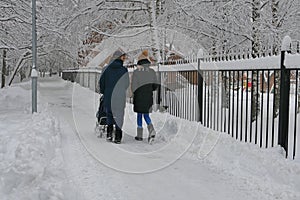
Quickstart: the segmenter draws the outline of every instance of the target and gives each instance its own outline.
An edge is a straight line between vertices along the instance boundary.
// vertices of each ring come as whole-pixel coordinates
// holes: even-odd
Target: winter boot
[[[148,139],[148,143],[152,143],[155,137],[156,133],[154,129],[153,124],[150,124],[147,126],[149,134]]]
[[[143,139],[143,128],[141,127],[137,127],[137,137],[136,135],[135,140],[140,141],[144,140]]]
[[[111,142],[112,140],[113,129],[113,125],[108,125],[107,128],[107,133],[106,140]]]
[[[119,144],[121,143],[122,135],[122,130],[118,130],[120,129],[116,130],[115,135],[114,143]]]

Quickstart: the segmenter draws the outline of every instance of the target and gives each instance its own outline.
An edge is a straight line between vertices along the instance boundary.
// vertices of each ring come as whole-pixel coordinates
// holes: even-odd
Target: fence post
[[[197,83],[198,87],[198,99],[199,115],[199,122],[202,123],[203,123],[203,78],[202,74],[200,70],[200,63],[202,58],[203,60],[203,50],[201,49],[199,49],[197,56],[198,60],[197,58],[198,69],[197,67],[198,77]]]
[[[286,158],[288,155],[288,136],[289,114],[289,110],[290,88],[290,70],[288,69],[284,66],[285,54],[286,52],[290,53],[291,51],[291,39],[289,36],[285,36],[282,42],[281,53],[281,59],[280,64],[281,69],[280,90],[280,98],[279,119],[279,127],[278,140],[278,144],[284,148],[286,152]]]
[[[161,83],[162,85],[161,80],[161,76],[160,67],[160,63],[158,63],[157,66],[157,78],[158,84],[157,93],[157,97],[156,101],[157,107],[156,109],[160,110],[161,108],[161,104],[160,106],[161,100],[161,90],[162,92],[161,87]]]

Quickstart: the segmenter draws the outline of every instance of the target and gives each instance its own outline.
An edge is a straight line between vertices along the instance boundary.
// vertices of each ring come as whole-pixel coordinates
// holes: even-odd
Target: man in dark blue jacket
[[[126,58],[126,54],[122,51],[118,50],[113,54],[112,62],[108,66],[104,68],[99,81],[100,87],[100,91],[104,96],[104,106],[106,110],[107,116],[107,140],[112,141],[113,124],[115,124],[116,129],[115,134],[114,142],[120,145],[122,137],[122,129],[124,117],[124,112],[126,101],[126,91],[129,86],[129,77],[127,68],[122,65]]]

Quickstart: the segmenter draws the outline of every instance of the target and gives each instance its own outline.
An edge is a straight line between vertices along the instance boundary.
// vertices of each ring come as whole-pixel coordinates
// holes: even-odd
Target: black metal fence
[[[97,93],[99,93],[100,89],[98,83],[101,73],[101,71],[93,70],[85,70],[72,69],[68,70],[64,70],[62,73],[62,79],[77,83],[84,87],[85,87],[89,88]]]
[[[286,151],[286,155],[294,159],[300,156],[300,149],[296,149],[300,144],[300,138],[297,133],[300,133],[300,77],[299,75],[300,65],[300,56],[298,48],[296,61],[299,65],[285,66],[284,57],[280,56],[253,59],[241,56],[239,61],[238,56],[234,56],[232,60],[220,59],[216,63],[216,59],[207,58],[189,61],[178,62],[174,65],[161,65],[157,72],[160,79],[161,87],[155,97],[161,108],[173,115],[181,118],[193,121],[200,121],[204,126],[217,131],[226,132],[239,141],[254,143],[263,148],[273,147],[278,144],[282,146]],[[78,83],[96,92],[99,92],[98,82],[101,71],[67,70],[63,72],[62,79],[69,80]]]
[[[238,140],[257,144],[261,147],[268,148],[280,144],[284,147],[291,157],[295,158],[296,154],[296,147],[299,142],[297,135],[300,131],[300,127],[299,110],[300,106],[299,75],[299,70],[295,69],[291,70],[288,76],[291,81],[290,85],[281,90],[292,90],[287,94],[289,98],[288,102],[282,102],[282,98],[278,89],[276,95],[276,88],[280,88],[280,82],[275,81],[276,74],[280,74],[280,70],[276,69],[261,69],[259,70],[221,70],[217,71],[209,70],[201,70],[201,74],[203,78],[203,97],[200,103],[203,110],[200,114],[202,119],[202,124],[214,130],[225,132]],[[287,141],[284,145],[280,143],[280,137],[286,137]],[[286,126],[289,128],[284,132],[280,133],[280,126]],[[287,114],[282,123],[280,123],[280,116]],[[279,106],[284,104],[288,107],[284,110]],[[253,79],[254,75],[257,75],[257,79]]]
[[[300,79],[299,74],[300,64],[299,43],[293,52],[294,56],[289,56],[288,63],[286,58],[286,51],[282,51],[280,56],[267,56],[254,59],[250,56],[238,55],[231,57],[226,57],[217,59],[209,56],[199,59],[197,63],[182,61],[170,67],[178,70],[168,71],[160,70],[162,87],[170,88],[166,91],[162,90],[162,105],[167,108],[168,112],[176,116],[186,119],[199,121],[205,126],[214,130],[225,132],[229,134],[236,139],[241,141],[254,143],[264,148],[273,147],[279,144],[286,150],[286,156],[295,159],[296,155],[300,156],[300,149],[296,149],[300,144],[300,138],[297,133],[300,133],[300,87],[299,83]],[[195,70],[186,70],[187,66]],[[170,99],[171,95],[174,98],[170,101],[164,99]],[[171,78],[164,78],[166,75]]]
[[[199,106],[197,97],[198,89],[197,81],[198,75],[197,71],[162,71],[158,73],[160,73],[161,81],[161,89],[160,94],[161,92],[160,106],[166,110],[171,114],[178,117],[189,120],[194,121],[198,121],[199,111]]]

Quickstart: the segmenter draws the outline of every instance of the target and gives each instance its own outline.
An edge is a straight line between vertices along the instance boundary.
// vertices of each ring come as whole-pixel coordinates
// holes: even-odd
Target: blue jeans
[[[144,115],[144,119],[147,125],[148,125],[152,123],[150,118],[149,113],[137,113],[137,123],[138,127],[142,128],[142,118]]]

